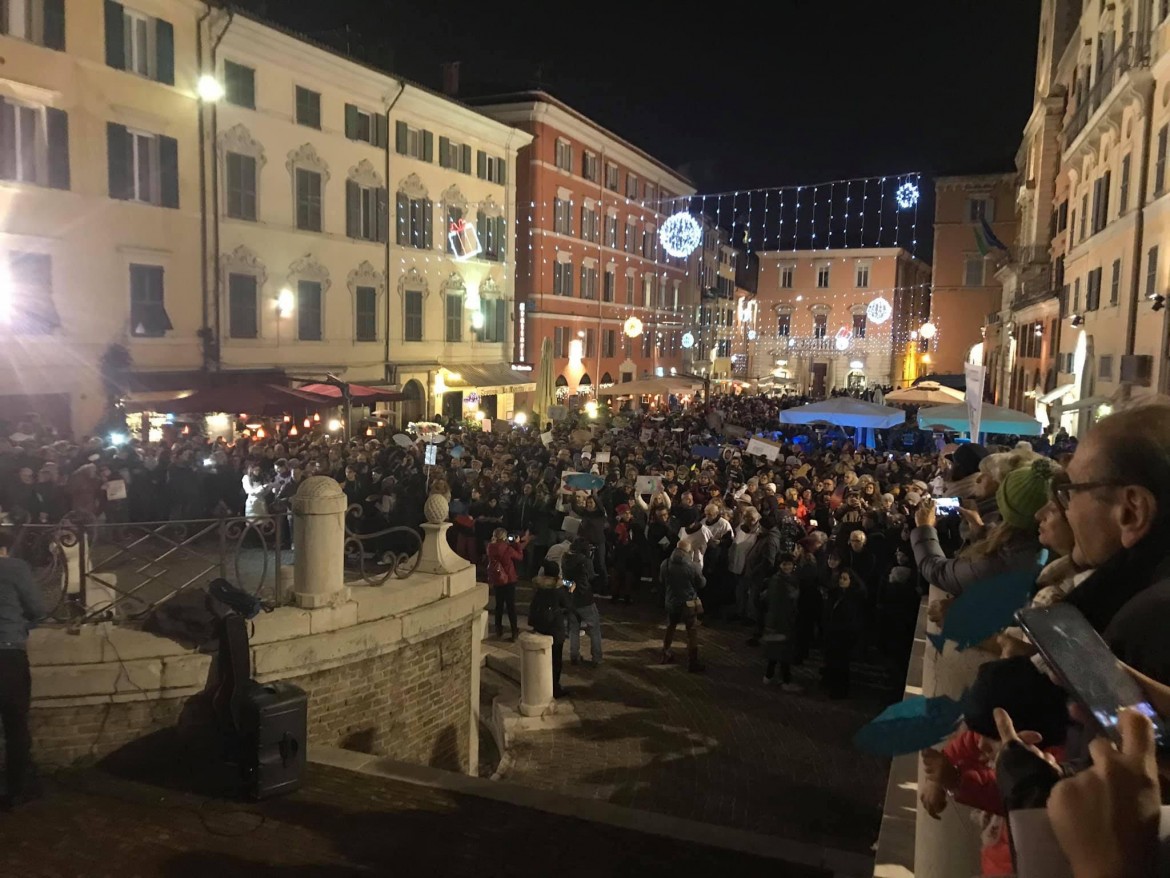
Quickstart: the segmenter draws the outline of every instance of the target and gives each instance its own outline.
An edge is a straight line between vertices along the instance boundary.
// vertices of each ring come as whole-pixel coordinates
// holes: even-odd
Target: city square
[[[569,11],[365,0],[10,0],[0,5],[0,335],[5,339],[0,418],[0,873],[17,875],[352,875],[419,866],[443,875],[761,873],[801,876],[1150,876],[1167,874],[1166,743],[1170,738],[1170,318],[1165,206],[1170,125],[1170,5],[1159,0],[1000,0],[979,11],[912,0],[889,9],[789,2],[694,20],[641,7],[602,9],[597,34]]]

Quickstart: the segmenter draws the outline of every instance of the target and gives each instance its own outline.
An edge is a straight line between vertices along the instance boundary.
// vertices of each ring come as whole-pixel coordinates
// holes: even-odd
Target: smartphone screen
[[[940,497],[935,500],[938,515],[951,516],[958,515],[960,505],[960,501],[958,497]]]
[[[1106,735],[1117,744],[1121,744],[1118,723],[1120,710],[1128,708],[1139,710],[1153,721],[1159,749],[1164,749],[1170,744],[1165,723],[1150,705],[1137,682],[1124,671],[1108,646],[1080,612],[1071,605],[1061,603],[1045,608],[1024,609],[1017,612],[1016,618],[1044,659],[1074,697],[1090,711]]]

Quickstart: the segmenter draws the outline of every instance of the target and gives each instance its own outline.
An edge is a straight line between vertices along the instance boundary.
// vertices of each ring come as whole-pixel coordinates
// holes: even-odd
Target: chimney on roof
[[[459,88],[460,61],[454,61],[452,62],[446,62],[442,64],[442,91],[446,95],[453,98],[458,96]]]

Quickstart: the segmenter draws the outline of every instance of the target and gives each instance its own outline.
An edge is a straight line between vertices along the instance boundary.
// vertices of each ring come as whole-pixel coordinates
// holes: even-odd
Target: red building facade
[[[529,92],[480,100],[477,109],[533,135],[532,144],[519,151],[517,162],[516,302],[515,361],[537,364],[543,338],[552,339],[555,374],[565,393],[593,393],[602,385],[684,370],[684,353],[693,342],[698,303],[698,250],[683,259],[667,255],[657,232],[670,213],[687,208],[685,196],[694,193],[694,185],[670,168],[543,92]],[[632,337],[623,330],[632,317],[641,322],[642,334]]]

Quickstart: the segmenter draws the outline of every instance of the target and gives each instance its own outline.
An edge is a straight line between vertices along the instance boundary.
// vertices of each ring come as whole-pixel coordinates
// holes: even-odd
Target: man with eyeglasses
[[[1096,572],[1066,598],[1077,607],[1102,634],[1118,658],[1158,680],[1170,683],[1170,404],[1149,404],[1117,413],[1102,420],[1082,440],[1064,476],[1053,481],[1052,495],[1065,513],[1075,539],[1072,559],[1080,568],[1094,568]]]

